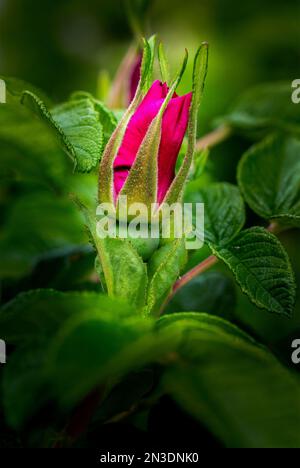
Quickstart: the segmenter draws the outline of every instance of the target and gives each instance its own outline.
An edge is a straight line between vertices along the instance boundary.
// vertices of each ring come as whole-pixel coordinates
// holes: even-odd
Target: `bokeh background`
[[[145,34],[149,35],[156,32],[164,42],[173,70],[177,67],[185,48],[189,48],[191,55],[202,40],[210,42],[210,57],[208,78],[200,117],[199,136],[212,129],[216,118],[222,116],[243,91],[256,84],[281,80],[292,82],[296,78],[300,78],[300,0],[184,0],[154,0],[150,6],[148,19],[145,23]],[[97,95],[99,91],[99,74],[106,70],[112,78],[133,39],[133,32],[125,10],[125,0],[0,0],[0,75],[14,76],[30,82],[45,91],[54,102],[65,100],[73,90],[85,90]],[[276,343],[284,350],[289,350],[290,336],[300,328],[300,312],[298,299],[294,321],[271,316],[253,307],[245,297],[238,293],[237,321],[272,345]],[[251,142],[243,137],[236,137],[212,151],[208,169],[210,179],[236,183],[236,164]],[[300,285],[299,232],[293,231],[281,237],[290,254]],[[13,190],[1,195],[2,223],[15,201],[15,193],[22,194],[23,188],[13,186]],[[25,186],[26,194],[33,192],[32,212],[27,212],[28,225],[40,227],[32,186]],[[17,251],[21,242],[15,229],[11,244]],[[187,72],[180,91],[189,91],[190,76]],[[262,222],[249,213],[249,224]],[[67,218],[62,207],[61,224]],[[73,229],[71,236],[73,242],[78,241]],[[52,237],[59,236],[54,229]]]
[[[211,46],[209,73],[203,112],[206,121],[202,123],[203,131],[212,117],[223,113],[234,99],[245,89],[251,85],[265,81],[292,80],[300,74],[300,2],[296,0],[246,0],[242,2],[235,0],[153,0],[146,28],[147,33],[157,32],[164,41],[172,63],[177,63],[185,47],[193,51],[200,41],[207,40]],[[126,15],[125,0],[44,0],[0,0],[0,73],[7,76],[16,76],[37,85],[48,93],[52,98],[60,100],[66,98],[75,88],[96,92],[98,74],[101,69],[106,69],[113,75],[132,38],[132,32]]]

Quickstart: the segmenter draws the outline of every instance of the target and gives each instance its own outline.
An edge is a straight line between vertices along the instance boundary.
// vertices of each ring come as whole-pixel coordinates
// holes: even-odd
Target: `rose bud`
[[[130,72],[128,91],[128,104],[130,104],[133,100],[135,96],[138,86],[140,79],[142,60],[143,56],[141,52],[139,52],[136,56]]]
[[[142,143],[154,119],[158,114],[168,94],[169,89],[166,84],[155,81],[135,113],[132,117],[127,127],[123,140],[113,164],[114,172],[114,199],[116,201],[127,180],[133,166]],[[180,97],[174,94],[168,104],[163,116],[160,141],[158,154],[156,155],[158,171],[157,172],[157,190],[156,201],[161,204],[175,177],[175,168],[177,159],[188,124],[192,93]]]
[[[187,59],[187,52],[180,71],[176,79],[170,88],[164,83],[156,81],[151,85],[151,79],[153,67],[153,53],[149,43],[145,40],[145,48],[140,73],[140,81],[134,98],[121,120],[107,145],[100,165],[99,180],[99,204],[111,205],[120,223],[126,224],[127,217],[130,207],[134,207],[139,204],[146,208],[147,218],[142,221],[145,225],[154,219],[159,220],[164,204],[170,205],[182,201],[184,189],[192,163],[195,148],[198,110],[202,95],[207,68],[207,44],[203,44],[198,50],[194,61],[193,80],[193,92],[180,97],[175,93],[186,67]],[[186,131],[188,135],[187,152],[176,175],[175,168]],[[127,202],[125,217],[122,208],[122,204],[125,197]]]
[[[129,49],[122,62],[117,72],[113,82],[111,90],[108,97],[107,104],[111,109],[120,109],[125,108],[131,103],[135,96],[140,79],[140,75],[143,56],[142,52],[134,46]]]

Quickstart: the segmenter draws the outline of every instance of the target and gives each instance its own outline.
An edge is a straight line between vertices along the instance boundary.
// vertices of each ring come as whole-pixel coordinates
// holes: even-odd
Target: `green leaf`
[[[264,218],[270,220],[275,220],[285,225],[300,227],[300,140],[295,138],[285,138],[281,136],[272,136],[257,145],[253,146],[243,157],[239,164],[238,175],[239,184],[245,198],[250,207],[259,215]]]
[[[180,340],[177,340],[178,349],[183,350],[189,336],[189,332],[199,329],[207,330],[207,331],[216,329],[222,331],[225,335],[234,332],[236,337],[251,344],[257,345],[257,343],[252,337],[236,326],[229,322],[219,317],[218,317],[204,313],[196,313],[192,311],[188,312],[185,312],[162,316],[156,323],[156,329],[162,332],[164,331],[170,333],[170,331],[174,332],[176,330],[180,332]],[[195,352],[201,353],[201,348],[197,348]]]
[[[49,353],[47,367],[54,388],[54,392],[61,404],[68,406],[74,404],[108,378],[116,378],[118,374],[123,375],[139,364],[138,351],[134,349],[136,345],[141,346],[142,339],[151,329],[151,323],[139,317],[133,317],[121,320],[115,315],[113,308],[109,315],[95,309],[95,312],[83,313],[71,320],[63,327],[54,340]],[[129,358],[126,358],[126,352],[133,347],[134,354],[129,353]]]
[[[80,101],[84,99],[88,99],[89,101],[93,102],[95,109],[99,116],[99,120],[103,128],[104,146],[106,145],[117,125],[118,121],[114,113],[107,108],[104,103],[94,98],[90,93],[84,92],[77,92],[72,94],[70,101]]]
[[[3,403],[7,421],[11,427],[18,429],[34,414],[45,404],[50,397],[49,393],[49,389],[44,371],[44,361],[45,355],[44,348],[39,346],[35,339],[35,346],[30,345],[21,348],[10,356],[9,364],[5,366],[3,381]]]
[[[91,391],[107,381],[118,381],[125,375],[132,371],[136,371],[151,363],[167,364],[169,355],[172,363],[174,359],[174,353],[184,344],[188,331],[196,326],[201,316],[197,314],[185,314],[186,320],[179,325],[171,320],[161,319],[156,326],[152,320],[133,317],[120,321],[112,315],[108,316],[102,314],[84,313],[69,321],[54,339],[49,355],[47,368],[54,386],[54,391],[61,404],[65,407],[72,406]],[[241,336],[245,335],[240,332]]]
[[[192,311],[209,313],[215,315],[228,319],[233,318],[236,301],[236,296],[234,284],[228,277],[221,273],[217,272],[209,272],[197,277],[177,292],[166,308],[165,313],[186,312]]]
[[[288,256],[283,247],[276,237],[262,228],[252,228],[242,232],[230,244],[223,248],[212,248],[214,254],[226,263],[233,273],[242,290],[250,299],[257,306],[278,314],[289,316],[292,314],[295,302],[295,284],[294,277]]]
[[[103,135],[102,126],[99,121],[99,115],[95,110],[94,104],[88,99],[83,99],[79,101],[71,101],[48,110],[43,101],[34,94],[28,91],[24,91],[21,102],[38,115],[52,130],[55,137],[64,150],[74,162],[76,169],[80,172],[88,172],[95,168],[100,160],[103,149]]]
[[[94,276],[95,256],[94,249],[88,244],[83,246],[67,246],[63,248],[48,252],[36,258],[36,262],[32,271],[26,279],[22,278],[20,282],[17,286],[18,290],[22,290],[46,288],[56,289],[60,291],[88,290],[92,290],[101,292],[101,285],[94,281]]]
[[[99,120],[100,116],[93,102],[87,99],[75,102],[74,101],[58,106],[51,110],[54,121],[61,127],[68,141],[72,146],[77,170],[81,172],[88,172],[95,168],[99,162],[104,148],[103,128]]]
[[[33,116],[31,112],[22,106],[17,100],[13,102],[0,106],[0,132],[1,152],[0,165],[1,179],[4,183],[13,180],[20,182],[29,182],[58,192],[62,190],[65,182],[65,175],[69,169],[66,159],[53,139],[50,131],[40,122]]]
[[[205,243],[217,246],[224,246],[234,239],[243,227],[245,223],[245,210],[244,203],[238,188],[232,185],[225,183],[217,183],[202,189],[197,192],[192,192],[186,196],[186,202],[199,203],[204,203],[205,213]]]
[[[157,328],[152,320],[131,315],[131,317],[121,319],[114,313],[106,314],[95,312],[84,313],[69,320],[54,338],[47,359],[47,371],[53,383],[54,394],[62,406],[69,408],[98,386],[107,382],[119,382],[121,378],[131,372],[140,370],[146,365],[157,362],[164,363],[165,358],[179,347],[185,330],[174,327]]]
[[[260,85],[246,92],[239,100],[228,115],[224,118],[225,122],[238,129],[249,131],[262,132],[270,132],[278,129],[295,133],[300,133],[300,108],[292,102],[292,91],[291,84],[279,82],[270,84]]]
[[[1,336],[7,343],[22,346],[38,341],[46,340],[53,335],[66,320],[71,317],[75,317],[79,313],[85,310],[85,313],[99,311],[104,314],[113,314],[119,317],[130,315],[133,309],[128,307],[125,303],[112,300],[105,296],[98,293],[88,292],[75,292],[65,293],[44,289],[22,293],[10,302],[0,308],[0,324]]]
[[[147,312],[150,314],[157,314],[161,305],[174,284],[178,278],[187,258],[187,253],[185,247],[185,238],[177,239],[161,247],[151,258],[148,267],[148,273],[150,280],[147,295]]]
[[[87,238],[84,232],[82,224],[82,217],[69,199],[65,200],[50,193],[39,192],[38,195],[34,193],[24,196],[19,200],[10,206],[10,211],[5,222],[4,227],[3,234],[0,240],[0,249],[1,257],[0,274],[2,278],[9,277],[21,276],[29,272],[38,257],[48,251],[64,247],[67,245],[82,245],[87,242]]]
[[[97,425],[111,420],[117,416],[128,412],[141,401],[143,397],[149,393],[155,384],[154,379],[155,375],[153,370],[149,369],[144,369],[140,371],[131,373],[122,380],[111,392],[98,409],[93,419],[94,424],[91,430],[97,434]]]
[[[160,325],[168,328],[168,323],[185,330],[184,339],[178,351],[178,359],[167,371],[165,377],[165,388],[181,405],[203,424],[229,448],[297,448],[300,444],[298,427],[300,423],[300,389],[298,376],[284,368],[267,349],[259,345],[231,324],[215,317],[198,314],[197,320],[187,322],[189,314],[165,317]]]
[[[53,394],[63,407],[71,407],[91,391],[107,381],[115,382],[130,372],[138,370],[151,363],[165,363],[166,358],[180,348],[185,341],[187,330],[194,327],[198,319],[198,314],[188,314],[183,327],[167,322],[165,327],[161,321],[156,328],[152,320],[132,316],[121,320],[116,313],[105,313],[101,310],[85,312],[70,318],[54,338],[48,354],[46,367],[47,373],[53,384]]]
[[[31,416],[52,398],[52,386],[46,364],[46,358],[51,341],[62,327],[70,320],[74,321],[83,314],[110,320],[115,324],[132,314],[132,308],[127,307],[125,303],[114,301],[100,294],[75,292],[69,293],[61,293],[51,290],[38,290],[22,294],[0,309],[0,325],[1,335],[7,343],[17,346],[17,351],[10,355],[4,374],[4,404],[8,421],[14,427],[19,427]],[[80,349],[74,349],[74,365],[76,366],[76,352],[81,353]],[[76,386],[76,378],[71,384]]]

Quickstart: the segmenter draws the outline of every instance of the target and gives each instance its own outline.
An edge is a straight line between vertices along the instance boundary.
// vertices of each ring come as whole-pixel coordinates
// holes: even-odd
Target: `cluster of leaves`
[[[95,221],[88,208],[82,208],[97,254],[96,269],[102,279],[105,275],[104,293],[94,269],[95,254],[83,229],[84,219],[67,195],[72,191],[87,205],[93,204],[97,189],[95,172],[105,145],[117,124],[117,118],[103,103],[86,93],[75,93],[66,104],[55,106],[29,85],[6,78],[8,103],[0,108],[0,130],[2,186],[3,235],[0,240],[4,303],[0,312],[0,335],[7,343],[10,351],[7,365],[1,368],[2,406],[8,426],[21,433],[28,426],[33,432],[26,440],[26,444],[52,445],[68,413],[95,389],[101,389],[102,404],[95,417],[102,422],[124,415],[130,417],[132,409],[163,394],[171,395],[184,409],[198,419],[226,446],[245,447],[299,447],[300,388],[298,375],[284,366],[270,351],[233,324],[236,292],[234,282],[222,269],[198,277],[175,295],[162,318],[155,319],[179,274],[213,253],[228,268],[239,287],[257,307],[287,318],[293,313],[296,290],[294,275],[285,249],[272,230],[300,227],[300,168],[299,109],[291,103],[287,85],[273,85],[253,90],[240,100],[221,123],[231,127],[231,132],[262,140],[252,146],[239,161],[237,186],[222,182],[203,186],[202,174],[208,154],[197,157],[194,179],[186,186],[185,201],[205,202],[205,247],[188,258],[182,241],[173,241],[162,246],[146,261],[131,244],[120,239],[99,240],[95,234]],[[142,373],[138,384],[127,389],[129,373],[146,368],[153,374],[159,367],[159,382]],[[245,203],[258,217],[260,226],[244,228],[247,222]],[[46,418],[37,443],[35,419],[41,414]],[[161,65],[166,74],[167,66],[160,49]],[[43,410],[50,405],[52,411],[45,416]]]
[[[116,117],[101,103],[86,93],[75,93],[67,103],[55,107],[35,89],[31,86],[14,79],[5,79],[7,91],[7,104],[1,106],[0,118],[1,164],[2,199],[8,201],[7,205],[1,204],[4,211],[8,205],[9,210],[4,218],[4,235],[0,239],[1,265],[1,276],[6,278],[25,275],[39,261],[41,256],[55,250],[73,246],[81,246],[87,242],[82,228],[82,219],[73,204],[68,201],[68,194],[73,191],[89,202],[96,197],[96,180],[93,174],[79,176],[79,173],[87,173],[97,166],[106,143],[117,123]],[[13,197],[14,190],[22,191],[22,196]]]

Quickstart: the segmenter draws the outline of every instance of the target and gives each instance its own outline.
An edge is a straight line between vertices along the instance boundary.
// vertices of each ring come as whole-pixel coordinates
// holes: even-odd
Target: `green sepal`
[[[156,53],[157,45],[157,36],[153,34],[148,41],[148,42],[150,49],[150,56],[149,71],[146,77],[145,81],[144,90],[145,95],[150,87],[151,87],[153,80],[154,62]]]
[[[166,56],[164,47],[162,41],[159,45],[158,50],[158,58],[160,67],[161,75],[163,82],[168,83],[170,82],[170,73],[169,64]]]
[[[98,255],[99,261],[96,266],[103,286],[107,291],[108,297],[117,298],[124,300],[140,311],[144,306],[148,280],[146,267],[142,259],[132,245],[129,240],[118,238],[103,238],[98,235],[96,215],[93,215],[79,200],[74,200],[85,217],[85,221]]]
[[[130,120],[140,104],[145,94],[149,75],[152,75],[153,61],[153,51],[151,46],[147,40],[144,40],[144,47],[140,81],[138,87],[135,97],[125,113],[124,114],[108,143],[105,149],[99,171],[99,203],[109,203],[114,204],[113,189],[113,162],[117,154],[120,147]]]
[[[149,286],[147,294],[147,303],[146,314],[159,315],[161,307],[179,276],[185,265],[187,260],[187,252],[185,246],[185,238],[180,238],[167,243],[154,253],[148,265]]]
[[[197,52],[194,60],[193,77],[193,94],[188,130],[188,146],[187,153],[183,161],[182,165],[169,190],[166,195],[164,202],[170,205],[179,201],[183,197],[184,186],[189,175],[189,173],[193,160],[195,150],[197,131],[198,111],[203,95],[204,87],[207,74],[208,64],[208,52],[209,48],[207,43],[202,43]]]
[[[129,237],[128,239],[131,244],[138,254],[145,262],[149,260],[157,249],[159,248],[160,240],[159,238],[153,238],[153,239],[150,237],[146,239],[140,238],[131,238]]]
[[[141,145],[132,168],[120,194],[122,196],[127,196],[128,205],[136,203],[141,203],[149,208],[149,214],[151,214],[151,204],[155,204],[157,200],[158,174],[158,156],[161,139],[162,121],[164,113],[176,90],[180,82],[187,65],[188,55],[186,51],[182,66],[173,84],[170,89],[166,98],[158,114],[151,124]]]

